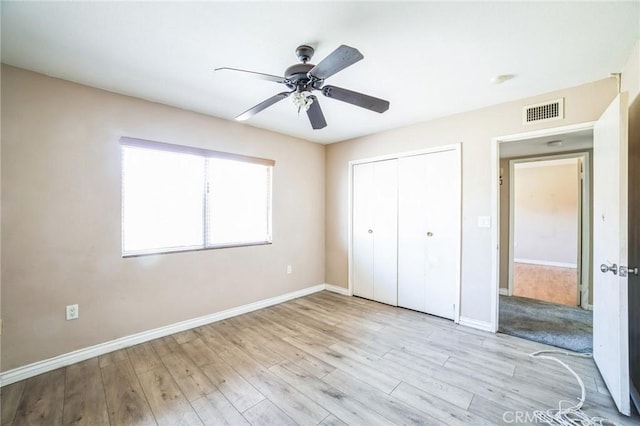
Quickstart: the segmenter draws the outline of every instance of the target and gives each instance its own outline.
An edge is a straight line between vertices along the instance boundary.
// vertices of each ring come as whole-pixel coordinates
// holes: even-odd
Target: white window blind
[[[271,178],[274,162],[270,160],[129,138],[122,138],[122,252],[124,256],[247,245],[271,243]]]

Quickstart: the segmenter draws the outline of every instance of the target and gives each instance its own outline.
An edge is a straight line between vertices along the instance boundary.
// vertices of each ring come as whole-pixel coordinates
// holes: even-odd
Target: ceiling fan
[[[305,110],[313,129],[323,129],[327,124],[317,98],[312,92],[316,90],[321,91],[324,96],[380,113],[385,112],[389,107],[389,102],[385,100],[346,89],[329,85],[324,85],[324,80],[365,57],[355,48],[344,45],[340,46],[316,65],[308,63],[314,53],[314,49],[307,45],[301,45],[296,50],[296,55],[301,63],[292,65],[286,69],[283,77],[240,69],[227,67],[216,68],[215,71],[225,70],[246,73],[262,79],[286,85],[289,90],[277,94],[263,101],[234,118],[240,122],[248,119],[285,98],[292,96],[294,105],[298,108],[298,112]]]

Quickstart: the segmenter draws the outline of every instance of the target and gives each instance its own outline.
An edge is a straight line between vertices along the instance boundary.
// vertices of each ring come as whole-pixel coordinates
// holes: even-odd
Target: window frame
[[[275,164],[274,160],[206,149],[128,137],[121,137],[119,141],[120,145],[121,176],[121,254],[124,258],[208,250],[266,245],[271,245],[273,237],[272,223],[273,213],[273,171]],[[125,180],[124,159],[123,150],[127,147],[194,155],[206,158],[211,158],[241,162],[266,166],[268,171],[267,224],[267,239],[263,241],[239,242],[216,244],[208,244],[209,225],[208,218],[208,199],[206,186],[203,195],[205,201],[203,215],[202,246],[181,246],[173,249],[169,247],[125,251],[124,207]],[[208,181],[207,167],[209,162],[205,162],[204,178]]]

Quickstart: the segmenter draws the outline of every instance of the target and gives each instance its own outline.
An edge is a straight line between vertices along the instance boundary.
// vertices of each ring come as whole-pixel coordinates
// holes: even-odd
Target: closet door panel
[[[454,319],[459,276],[460,242],[460,164],[458,151],[443,151],[433,153],[401,158],[399,163],[398,240],[398,305],[450,319]]]
[[[373,229],[373,239],[374,243],[373,254],[373,269],[374,291],[373,300],[397,306],[397,234],[398,218],[397,214],[398,172],[398,159],[374,162],[374,176]]]
[[[426,217],[427,234],[426,243],[426,292],[425,307],[424,311],[445,318],[454,319],[455,313],[454,305],[457,301],[457,289],[459,284],[460,268],[460,245],[461,209],[460,198],[461,184],[459,151],[445,151],[426,156],[426,181],[430,183],[425,187],[426,198],[431,201]]]
[[[374,295],[373,287],[374,257],[374,249],[373,234],[368,231],[373,229],[373,208],[375,196],[374,189],[374,163],[358,164],[353,167],[352,218],[352,266],[353,294],[364,298],[373,299]]]
[[[399,191],[398,208],[399,212],[398,235],[398,306],[421,311],[425,311],[426,295],[426,261],[427,257],[426,248],[426,214],[429,204],[425,188],[427,179],[426,170],[426,159],[424,155],[399,158]]]

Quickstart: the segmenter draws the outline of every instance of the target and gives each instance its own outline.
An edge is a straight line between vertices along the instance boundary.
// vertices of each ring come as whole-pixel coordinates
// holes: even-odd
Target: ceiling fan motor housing
[[[286,85],[292,89],[303,88],[310,86],[311,80],[308,75],[309,71],[314,68],[314,64],[301,63],[303,64],[295,64],[289,67],[285,71],[285,78],[290,82]]]

